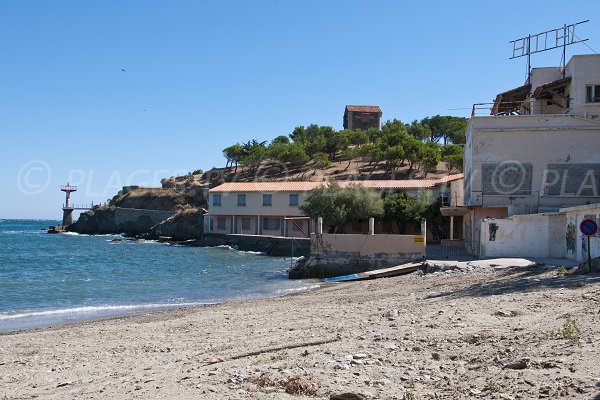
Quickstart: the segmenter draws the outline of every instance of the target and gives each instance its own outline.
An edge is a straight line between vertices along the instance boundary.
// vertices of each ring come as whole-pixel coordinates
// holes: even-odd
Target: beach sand
[[[555,270],[542,266],[499,269],[494,267],[429,274],[415,273],[400,277],[332,285],[311,292],[274,299],[246,301],[74,324],[0,335],[0,399],[56,398],[169,399],[271,399],[324,398],[343,393],[354,393],[356,398],[400,399],[489,398],[593,398],[600,393],[600,275],[559,277]]]

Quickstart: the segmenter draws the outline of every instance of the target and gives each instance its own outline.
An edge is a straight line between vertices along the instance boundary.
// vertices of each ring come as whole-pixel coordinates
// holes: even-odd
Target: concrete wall
[[[533,213],[540,211],[557,211],[561,207],[600,202],[600,122],[571,115],[526,115],[512,116],[472,117],[469,124],[465,149],[465,206],[512,206],[522,212]]]
[[[580,231],[579,227],[581,222],[585,219],[594,219],[600,226],[600,204],[591,204],[582,206],[560,209],[566,214],[565,227],[565,234],[562,240],[566,248],[566,257],[573,260],[582,261],[587,260],[587,239]],[[591,257],[600,257],[600,234],[598,233],[590,238]]]
[[[571,100],[570,107],[570,112],[589,117],[595,116],[600,119],[600,103],[586,103],[586,85],[600,85],[600,55],[577,55],[572,57],[566,66],[565,75],[572,77],[569,96]]]
[[[319,235],[311,234],[311,257],[319,259],[322,264],[353,265],[365,267],[362,271],[376,267],[396,265],[425,256],[425,244],[422,235],[394,235],[388,234],[372,235],[350,234],[325,234]]]
[[[565,236],[565,215],[561,213],[553,213],[551,214],[534,214],[514,216],[506,219],[485,219],[481,221],[480,238],[480,256],[489,258],[500,257],[530,257],[553,258],[566,258],[566,247],[563,239],[557,242],[557,238]]]
[[[252,235],[208,234],[204,234],[202,240],[197,243],[198,246],[213,246],[228,245],[238,250],[245,251],[250,251],[263,252],[271,256],[291,257],[292,253],[294,257],[307,256],[310,254],[310,240],[306,238],[302,239],[297,239],[277,237]]]
[[[502,219],[507,217],[508,215],[507,207],[473,207],[463,218],[463,224],[464,222],[463,230],[466,248],[469,253],[476,256],[480,254],[481,220],[488,218]]]

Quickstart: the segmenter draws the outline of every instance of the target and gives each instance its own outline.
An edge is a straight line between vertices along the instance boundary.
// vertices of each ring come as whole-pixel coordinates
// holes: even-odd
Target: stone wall
[[[415,260],[424,259],[426,250],[424,237],[420,235],[403,235],[383,234],[373,235],[351,234],[312,234],[310,258],[306,260],[301,260],[296,267],[291,270],[289,275],[292,279],[329,277],[345,275],[398,265]]]

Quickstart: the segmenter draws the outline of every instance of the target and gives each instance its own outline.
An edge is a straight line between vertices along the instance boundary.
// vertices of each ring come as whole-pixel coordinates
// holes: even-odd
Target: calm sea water
[[[153,242],[116,241],[120,236],[95,236],[63,234],[51,235],[42,229],[59,221],[0,220],[0,330],[15,329],[81,320],[91,318],[221,302],[231,300],[278,296],[316,287],[316,281],[296,281],[287,279],[287,269],[290,264],[290,259],[237,251],[230,248],[204,248],[177,246]]]

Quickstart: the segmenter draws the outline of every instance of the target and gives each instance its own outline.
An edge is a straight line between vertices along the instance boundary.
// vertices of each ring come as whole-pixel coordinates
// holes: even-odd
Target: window
[[[242,219],[242,230],[250,230],[251,228],[251,222],[250,218],[244,217]]]
[[[445,206],[450,205],[451,201],[450,201],[451,199],[450,192],[443,192],[441,193],[441,197],[442,205]]]
[[[213,198],[212,205],[215,206],[221,206],[221,202],[222,198],[221,194],[213,194]]]
[[[586,102],[589,103],[600,103],[600,85],[587,85],[586,88]]]
[[[270,194],[263,194],[263,206],[272,206],[272,195]]]
[[[240,206],[246,206],[246,194],[238,194],[237,197],[237,205]]]
[[[299,198],[298,194],[290,194],[289,197],[289,205],[292,206],[298,206],[299,202]]]
[[[225,230],[226,228],[226,218],[224,217],[218,217],[217,220],[217,229],[220,230]]]
[[[276,218],[264,218],[263,221],[263,230],[279,230],[280,228],[280,220]]]

